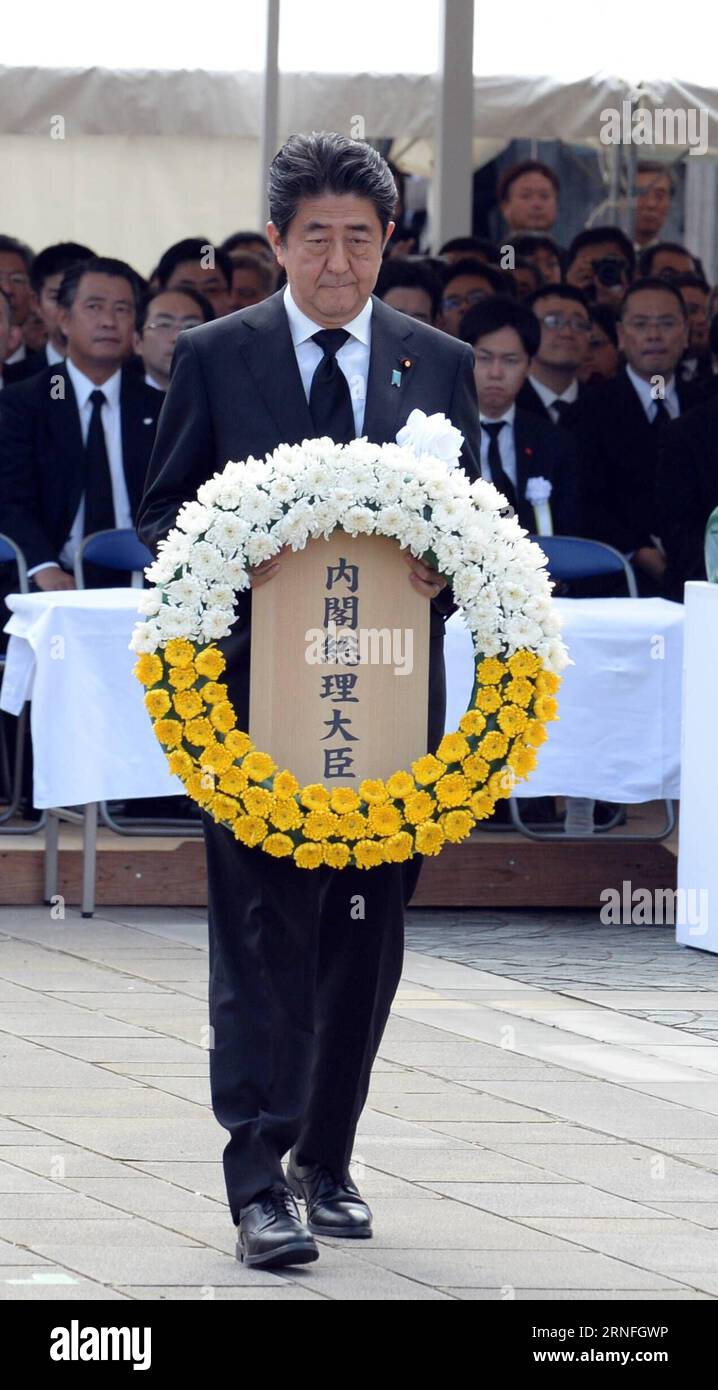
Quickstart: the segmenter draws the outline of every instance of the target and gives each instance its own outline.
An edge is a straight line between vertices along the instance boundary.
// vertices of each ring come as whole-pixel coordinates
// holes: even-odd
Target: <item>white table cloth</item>
[[[716,720],[716,690],[718,686],[718,585],[705,582],[689,582],[685,588],[685,638],[683,702],[681,805],[677,884],[678,890],[675,915],[677,940],[682,944],[718,954],[718,803],[716,799],[716,786],[718,775],[718,724]]]
[[[134,656],[128,649],[139,593],[130,588],[10,595],[9,645],[0,707],[16,714],[30,697],[34,761],[34,803],[40,808],[83,804],[96,801],[181,794],[181,782],[171,776],[143,705],[143,690],[132,674]],[[682,606],[657,599],[557,600],[574,666],[567,669],[559,698],[560,721],[549,726],[549,738],[539,751],[539,767],[521,787],[521,795],[571,795],[632,802],[679,795]],[[458,613],[447,624],[446,651],[448,699],[447,729],[456,728],[470,696],[473,668],[470,638]]]
[[[547,726],[548,738],[538,751],[538,767],[517,789],[520,796],[562,795],[631,803],[679,796],[681,681],[683,606],[660,599],[616,599],[555,599],[564,625],[563,636],[574,664],[565,670],[559,696],[559,720]],[[445,649],[447,672],[447,729],[456,729],[470,697],[473,675],[473,658],[470,636],[459,613],[448,620]]]

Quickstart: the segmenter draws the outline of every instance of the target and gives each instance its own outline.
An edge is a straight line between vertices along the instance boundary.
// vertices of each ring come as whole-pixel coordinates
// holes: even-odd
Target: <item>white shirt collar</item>
[[[287,284],[284,293],[284,303],[288,318],[293,343],[295,347],[311,338],[313,334],[321,329],[323,326],[313,321],[301,310],[292,296],[289,284]],[[366,303],[355,317],[341,325],[354,337],[367,346],[370,346],[370,321],[373,305],[370,295]]]
[[[46,355],[48,365],[55,365],[65,360],[64,354],[58,352],[51,342],[48,340],[46,344]]]
[[[530,374],[528,379],[546,407],[550,406],[557,400],[571,404],[575,402],[578,396],[578,382],[575,377],[567,389],[562,393],[556,393],[552,388],[548,387]]]
[[[626,368],[626,373],[635,389],[647,416],[651,418],[654,413],[653,408],[657,399],[653,394],[653,389],[650,382],[639,376],[637,372],[627,363]],[[674,404],[678,404],[675,375],[672,375],[670,379],[665,385],[665,391],[663,399]]]
[[[502,416],[498,417],[494,420],[489,420],[480,410],[480,425],[504,422],[513,428],[515,416],[516,406],[514,402]]]
[[[159,391],[163,394],[166,394],[167,388],[159,383],[150,373],[145,373],[144,379],[146,384]]]
[[[69,356],[65,359],[68,372],[80,411],[86,405],[92,392],[96,389],[101,389],[105,396],[107,404],[114,407],[119,406],[121,382],[121,367],[99,388],[72,361]]]

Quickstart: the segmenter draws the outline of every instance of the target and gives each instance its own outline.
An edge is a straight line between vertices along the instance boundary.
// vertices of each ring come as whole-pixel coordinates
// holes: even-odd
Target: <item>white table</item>
[[[716,719],[718,678],[718,585],[691,581],[685,587],[685,643],[683,703],[681,801],[676,910],[676,936],[679,943],[718,954],[718,724]]]
[[[182,794],[182,783],[170,774],[143,704],[143,691],[132,672],[135,658],[128,645],[137,614],[138,591],[129,588],[10,595],[9,645],[0,707],[16,715],[30,698],[34,762],[34,804],[40,808],[87,806],[86,823],[85,906],[93,890],[94,830],[98,802]],[[655,599],[563,600],[557,600],[574,665],[567,670],[560,695],[560,720],[549,726],[549,738],[540,751],[538,768],[521,787],[521,795],[566,795],[632,803],[679,795],[682,606]],[[470,696],[473,668],[470,638],[458,613],[447,624],[446,651],[448,700],[447,728],[456,728]],[[46,841],[57,833],[57,818],[50,814]]]

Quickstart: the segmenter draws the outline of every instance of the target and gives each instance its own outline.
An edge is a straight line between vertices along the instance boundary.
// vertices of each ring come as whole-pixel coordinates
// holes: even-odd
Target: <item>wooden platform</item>
[[[478,830],[463,845],[447,847],[437,859],[426,859],[412,907],[600,907],[600,892],[630,879],[633,888],[674,888],[676,883],[677,830],[667,841],[625,844],[615,838],[616,831],[596,836],[594,842],[538,843],[513,832]],[[98,835],[97,906],[206,906],[206,870],[202,839],[126,837],[102,829]],[[43,833],[0,838],[0,905],[42,904],[43,897]],[[60,892],[71,905],[80,901],[81,856],[79,827],[63,825],[60,835]],[[654,803],[630,810],[627,830],[638,833],[659,827],[663,807]]]

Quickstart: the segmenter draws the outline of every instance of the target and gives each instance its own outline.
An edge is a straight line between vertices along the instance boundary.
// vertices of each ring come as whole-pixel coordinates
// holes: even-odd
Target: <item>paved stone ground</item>
[[[234,1259],[234,1230],[226,1204],[221,1155],[226,1137],[210,1112],[206,1044],[206,926],[201,911],[105,908],[90,922],[69,909],[65,921],[50,921],[46,908],[0,910],[0,1299],[389,1299],[702,1300],[718,1298],[718,963],[713,956],[675,945],[671,927],[605,927],[592,914],[569,912],[414,912],[408,924],[404,978],[384,1037],[355,1147],[353,1173],[375,1214],[372,1241],[320,1240],[321,1258],[310,1266],[275,1273],[247,1270]]]

